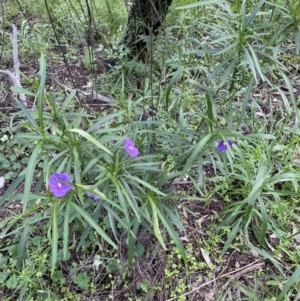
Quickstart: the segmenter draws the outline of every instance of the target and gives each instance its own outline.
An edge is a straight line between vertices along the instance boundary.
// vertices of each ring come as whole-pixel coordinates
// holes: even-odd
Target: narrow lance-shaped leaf
[[[298,266],[294,273],[291,276],[285,284],[279,295],[276,300],[277,301],[282,301],[285,296],[285,295],[289,290],[293,284],[299,281],[300,275],[300,266]]]
[[[151,197],[148,196],[148,199],[151,206],[152,212],[152,217],[153,229],[156,237],[160,243],[163,248],[166,249],[166,247],[162,237],[159,225],[158,215],[157,211],[157,207],[154,201]]]
[[[111,239],[105,232],[91,216],[84,210],[79,206],[73,202],[71,202],[71,205],[79,215],[83,217],[91,226],[91,227],[95,229],[101,237],[109,243],[112,247],[117,248],[116,244],[111,240]]]
[[[185,263],[187,262],[186,253],[183,245],[177,233],[170,223],[170,221],[165,215],[160,208],[157,208],[157,212],[159,217],[161,221],[163,226],[167,229],[168,233],[173,240],[175,244],[180,252],[181,256]]]
[[[68,251],[69,237],[69,231],[70,213],[70,203],[69,201],[66,205],[66,209],[64,214],[64,218],[63,235],[63,259],[66,260]]]
[[[33,181],[34,171],[35,173],[35,168],[38,162],[39,162],[38,157],[41,147],[43,142],[41,140],[34,148],[33,150],[26,169],[26,174],[24,191],[23,210],[24,213],[26,211],[29,199],[29,195],[31,190],[31,186]]]
[[[37,98],[38,96],[38,111],[40,127],[41,132],[44,136],[44,127],[43,108],[43,103],[45,90],[46,76],[46,62],[45,58],[43,54],[41,54],[40,61],[39,80],[39,88]]]
[[[58,226],[57,219],[58,211],[57,209],[58,203],[54,203],[53,207],[52,224],[52,236],[51,240],[52,252],[51,257],[52,255],[51,266],[51,277],[52,277],[54,273],[57,260],[58,242]]]
[[[84,131],[79,129],[71,129],[68,131],[74,132],[80,134],[80,135],[88,140],[94,144],[99,148],[104,151],[110,155],[113,155],[108,149],[94,138],[91,135]]]

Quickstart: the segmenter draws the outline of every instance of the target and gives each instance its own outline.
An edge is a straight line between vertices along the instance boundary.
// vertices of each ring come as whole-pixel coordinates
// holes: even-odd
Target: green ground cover
[[[0,150],[0,300],[163,300],[257,300],[262,301],[299,300],[300,217],[298,184],[300,179],[299,120],[300,7],[298,1],[192,1],[174,0],[161,34],[153,41],[148,38],[148,50],[145,62],[125,59],[128,51],[119,45],[131,3],[120,1],[25,1],[7,0],[1,4],[0,111],[1,117]],[[17,25],[18,45],[22,88],[13,86],[6,71],[13,71],[13,51],[12,24]],[[116,65],[107,73],[101,61],[106,58],[115,59]],[[92,97],[92,92],[106,96],[109,102],[99,101]],[[25,94],[26,102],[22,101],[19,94]]]

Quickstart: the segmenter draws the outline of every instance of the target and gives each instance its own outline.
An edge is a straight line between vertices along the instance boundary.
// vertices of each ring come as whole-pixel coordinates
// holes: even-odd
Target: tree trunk
[[[119,45],[123,45],[130,51],[129,54],[130,58],[136,57],[139,59],[145,60],[144,59],[147,52],[146,45],[147,47],[147,39],[153,37],[158,34],[158,29],[163,25],[163,21],[167,13],[168,9],[172,2],[172,0],[134,0],[133,4],[131,8],[127,23],[127,27],[125,31],[124,35]]]

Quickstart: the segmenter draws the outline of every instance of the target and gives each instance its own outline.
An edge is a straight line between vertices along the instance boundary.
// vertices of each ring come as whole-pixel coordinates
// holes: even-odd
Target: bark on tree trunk
[[[167,13],[168,9],[172,2],[172,0],[134,0],[133,4],[131,8],[127,23],[127,27],[125,31],[124,35],[119,45],[123,45],[130,50],[129,56],[133,58],[133,57],[137,57],[144,60],[146,52],[146,40],[149,36],[154,37],[158,33],[158,29],[162,26],[164,19]]]

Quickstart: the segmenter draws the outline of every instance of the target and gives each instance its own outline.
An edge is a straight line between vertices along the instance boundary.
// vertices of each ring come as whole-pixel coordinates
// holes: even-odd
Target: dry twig
[[[87,102],[95,101],[99,101],[105,103],[110,103],[115,102],[115,100],[97,93],[93,91],[89,92],[84,92],[80,90],[77,90],[77,92],[80,98],[84,98]],[[55,78],[55,81],[58,85],[64,89],[69,92],[71,92],[74,90],[61,83],[57,80]]]
[[[8,70],[0,70],[0,73],[5,75],[9,76],[10,79],[14,86],[20,87],[22,88],[20,81],[20,74],[19,72],[20,64],[18,56],[18,42],[17,29],[15,25],[12,25],[13,31],[13,54],[14,68],[14,72],[12,72]],[[26,108],[27,106],[27,101],[25,96],[23,93],[19,93],[19,97]]]

